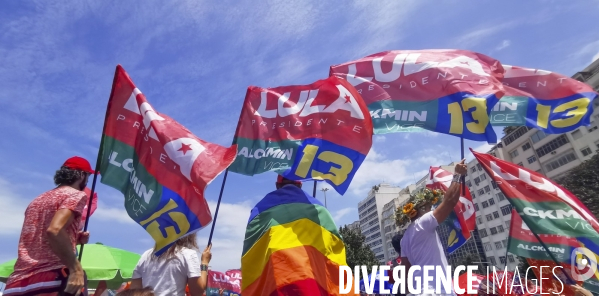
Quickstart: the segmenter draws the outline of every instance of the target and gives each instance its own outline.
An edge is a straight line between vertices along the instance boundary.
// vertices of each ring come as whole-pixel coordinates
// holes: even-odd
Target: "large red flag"
[[[177,122],[164,114],[158,112],[150,105],[145,96],[136,86],[122,67],[118,65],[116,71],[108,109],[101,149],[102,153],[100,168],[103,183],[121,191],[125,195],[124,204],[129,216],[144,228],[156,242],[156,254],[160,254],[178,239],[205,227],[212,221],[211,213],[204,196],[205,187],[235,160],[236,145],[227,148],[211,143],[203,141]]]

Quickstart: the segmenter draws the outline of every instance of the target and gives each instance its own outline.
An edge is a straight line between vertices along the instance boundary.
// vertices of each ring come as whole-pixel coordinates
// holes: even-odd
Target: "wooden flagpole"
[[[87,207],[87,214],[86,218],[83,232],[86,232],[88,227],[91,212],[92,202],[94,196],[97,179],[98,172],[100,169],[102,159],[103,147],[105,138],[104,136],[106,128],[108,115],[109,115],[111,104],[111,99],[113,96],[115,89],[115,85],[117,78],[118,70],[119,66],[117,66],[115,70],[112,87],[107,106],[104,120],[100,145],[96,161],[95,171],[90,194]],[[81,261],[84,248],[84,244],[82,244],[80,249],[79,256],[78,260]]]

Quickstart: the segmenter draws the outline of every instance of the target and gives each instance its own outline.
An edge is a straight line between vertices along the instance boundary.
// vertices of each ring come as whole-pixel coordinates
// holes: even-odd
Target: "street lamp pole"
[[[321,190],[324,194],[325,206],[325,208],[327,208],[326,193],[327,190],[328,192],[329,188],[323,187],[325,188],[321,188]]]

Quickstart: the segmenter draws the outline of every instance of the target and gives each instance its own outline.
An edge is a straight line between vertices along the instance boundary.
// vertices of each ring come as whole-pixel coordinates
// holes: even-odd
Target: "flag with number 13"
[[[233,172],[251,176],[269,171],[274,171],[291,180],[326,180],[340,195],[345,193],[355,173],[361,165],[372,145],[373,128],[367,107],[360,95],[350,83],[335,76],[307,85],[287,86],[272,88],[249,87],[246,96],[235,136],[235,142],[238,146],[237,157],[229,169]]]

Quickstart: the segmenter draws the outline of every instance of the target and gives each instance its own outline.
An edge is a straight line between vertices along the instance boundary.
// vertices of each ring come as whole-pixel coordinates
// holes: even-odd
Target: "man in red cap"
[[[277,189],[280,189],[286,186],[287,185],[295,186],[301,189],[302,188],[302,184],[300,181],[296,181],[285,178],[283,176],[279,175],[278,176],[276,186]]]
[[[14,267],[14,271],[8,279],[4,292],[4,296],[21,295],[80,295],[85,287],[84,272],[75,254],[75,248],[77,244],[84,244],[88,242],[89,234],[79,231],[80,219],[88,198],[84,192],[90,175],[94,173],[88,161],[80,157],[72,157],[66,161],[54,176],[54,181],[57,187],[40,195],[31,202],[25,212],[25,217],[18,248],[18,257]]]

